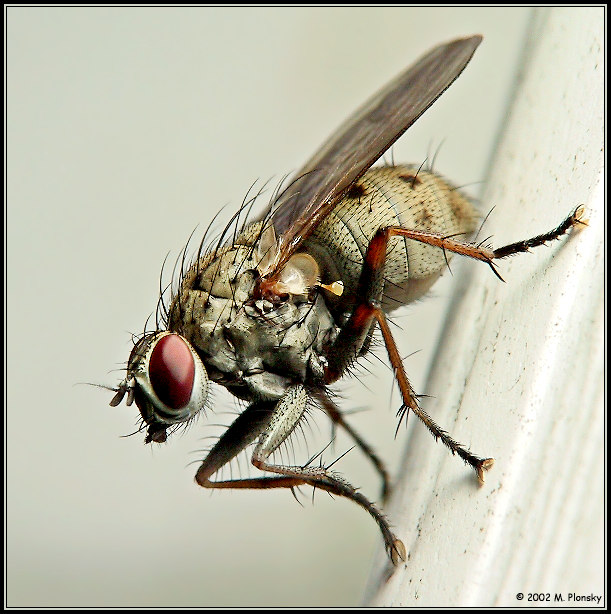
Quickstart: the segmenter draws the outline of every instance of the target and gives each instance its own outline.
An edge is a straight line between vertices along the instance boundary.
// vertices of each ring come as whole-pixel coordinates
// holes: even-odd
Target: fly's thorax
[[[193,340],[196,347],[199,336],[196,326],[215,312],[222,321],[231,320],[233,314],[252,296],[256,275],[256,268],[260,258],[254,245],[261,232],[261,224],[257,223],[249,226],[230,243],[207,252],[194,262],[181,280],[179,289],[172,297],[169,310],[168,329],[180,333]]]
[[[257,225],[252,225],[232,244],[202,258],[185,276],[179,291],[171,302],[168,328],[184,336],[198,352],[211,379],[225,386],[240,398],[274,400],[281,398],[289,387],[296,382],[318,381],[322,379],[325,349],[337,335],[337,329],[323,299],[315,291],[311,295],[291,296],[276,304],[254,296],[259,275],[257,267],[262,257],[256,242],[262,237]]]
[[[231,244],[206,254],[189,269],[170,305],[168,328],[183,335],[196,349],[204,361],[212,379],[222,378],[215,371],[228,372],[235,371],[235,353],[227,336],[227,329],[232,326],[245,303],[252,300],[257,275],[256,270],[257,261],[254,248],[239,238]]]
[[[353,302],[367,247],[378,229],[388,226],[396,226],[468,240],[476,228],[479,215],[473,204],[457,189],[440,176],[411,165],[377,167],[368,170],[350,189],[345,197],[322,222],[307,243],[307,249],[315,255],[321,267],[323,280],[340,280],[344,282],[345,294],[341,299],[344,304]],[[421,297],[445,269],[451,254],[446,254],[439,248],[400,237],[390,238],[385,268],[385,285],[383,306],[387,311]]]

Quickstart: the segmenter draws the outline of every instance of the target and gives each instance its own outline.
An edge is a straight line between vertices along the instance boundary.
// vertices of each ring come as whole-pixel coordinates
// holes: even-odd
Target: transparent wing
[[[278,243],[264,275],[268,279],[276,273],[341,199],[348,190],[451,84],[465,68],[482,39],[479,34],[469,38],[458,39],[434,48],[392,81],[354,113],[328,140],[297,174],[295,179],[271,204],[271,217]]]

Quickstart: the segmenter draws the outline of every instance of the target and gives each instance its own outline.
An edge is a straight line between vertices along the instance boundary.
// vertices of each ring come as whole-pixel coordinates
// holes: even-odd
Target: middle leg
[[[326,394],[323,393],[315,395],[334,424],[343,428],[350,436],[365,455],[370,460],[381,477],[382,483],[382,489],[381,494],[382,502],[386,502],[391,493],[390,481],[388,472],[384,464],[371,447],[346,421],[342,412],[332,400]]]

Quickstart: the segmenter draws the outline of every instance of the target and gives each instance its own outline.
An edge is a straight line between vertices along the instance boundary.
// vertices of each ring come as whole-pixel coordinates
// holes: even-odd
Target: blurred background
[[[436,169],[477,199],[509,101],[532,10],[525,8],[400,8],[10,7],[5,11],[7,40],[7,223],[6,606],[19,607],[355,606],[361,603],[374,554],[383,546],[378,528],[368,515],[350,501],[336,499],[304,488],[300,507],[288,491],[205,491],[192,480],[203,451],[233,418],[238,406],[219,387],[214,390],[214,410],[161,446],[143,446],[143,435],[122,438],[135,430],[137,409],[107,406],[113,394],[78,382],[116,385],[131,348],[130,332],[139,332],[157,304],[160,265],[169,251],[172,264],[194,227],[199,238],[221,206],[220,230],[254,181],[277,183],[287,173],[295,172],[338,125],[380,87],[433,46],[452,38],[481,33],[485,39],[464,74],[393,148],[395,162],[420,162],[437,151]],[[403,429],[395,439],[397,397],[383,351],[337,387],[353,425],[394,469],[406,439]],[[448,275],[425,301],[398,312],[396,334],[414,389],[422,391],[453,281]],[[354,449],[334,467],[374,500],[379,496],[379,480],[365,459]],[[330,423],[320,414],[294,443],[294,459],[301,464],[330,441]],[[323,457],[329,462],[353,445],[341,434]],[[249,474],[248,459],[244,455],[233,473]]]

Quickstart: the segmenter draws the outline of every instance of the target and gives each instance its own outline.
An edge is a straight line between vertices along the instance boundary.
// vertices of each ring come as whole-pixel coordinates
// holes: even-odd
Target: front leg
[[[404,544],[394,536],[386,519],[376,506],[354,488],[338,474],[321,467],[274,465],[267,460],[293,431],[305,413],[308,402],[308,394],[303,386],[297,385],[290,388],[282,399],[275,404],[263,403],[250,405],[235,421],[219,440],[202,463],[196,475],[196,481],[202,486],[208,488],[291,488],[306,484],[352,500],[368,511],[380,527],[387,551],[393,563],[397,565],[406,556]],[[261,470],[279,474],[279,477],[269,477],[216,481],[209,480],[211,476],[259,436],[252,458],[252,463]]]
[[[278,404],[267,429],[261,436],[253,453],[252,462],[257,468],[301,481],[331,493],[351,499],[370,513],[379,525],[389,555],[395,566],[406,557],[404,544],[394,536],[386,519],[377,507],[338,474],[323,467],[318,467],[275,465],[268,462],[269,457],[285,440],[294,429],[306,409],[308,398],[305,388],[301,386],[292,387]]]

